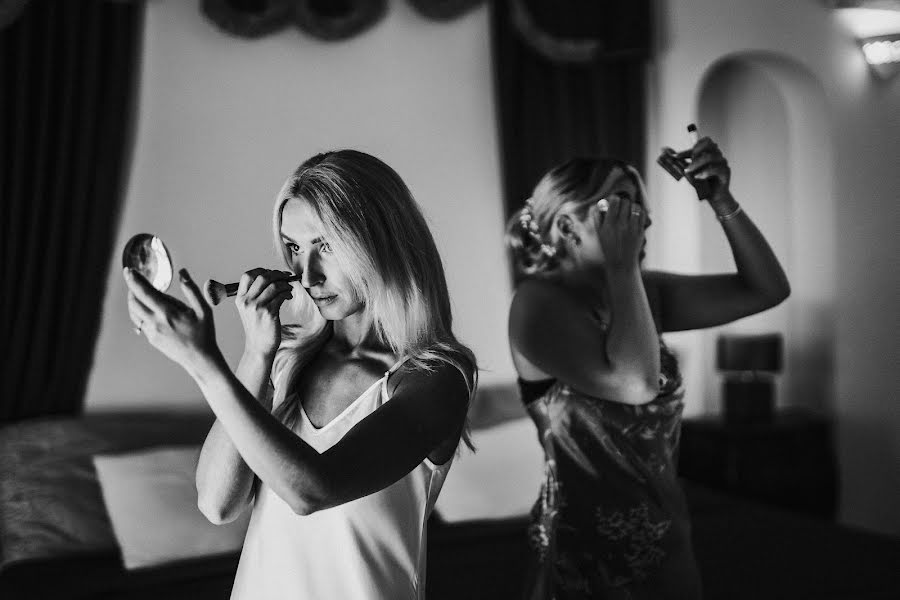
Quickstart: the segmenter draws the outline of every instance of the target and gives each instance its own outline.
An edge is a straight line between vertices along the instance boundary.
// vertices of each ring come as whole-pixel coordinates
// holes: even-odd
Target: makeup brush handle
[[[687,126],[687,131],[692,145],[696,144],[699,140],[699,135],[698,130],[696,124],[692,123]]]
[[[239,282],[230,283],[224,285],[227,297],[236,296],[239,286]],[[283,280],[290,282],[297,281],[302,277],[298,275],[294,275],[290,277]]]

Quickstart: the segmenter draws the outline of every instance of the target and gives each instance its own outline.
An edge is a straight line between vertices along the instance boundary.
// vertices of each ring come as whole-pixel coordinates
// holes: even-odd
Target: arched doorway
[[[711,65],[701,80],[697,100],[700,131],[717,139],[733,167],[732,191],[766,236],[784,266],[792,286],[792,296],[779,307],[703,334],[703,363],[708,367],[706,397],[716,403],[720,397],[719,378],[715,373],[715,337],[723,331],[746,333],[781,331],[785,339],[785,367],[778,390],[778,405],[799,405],[830,411],[834,393],[834,334],[835,204],[833,180],[833,145],[823,87],[808,69],[794,60],[770,53],[743,53],[726,56]],[[701,266],[704,273],[734,270],[734,264],[724,237],[718,227],[705,222],[701,227]]]

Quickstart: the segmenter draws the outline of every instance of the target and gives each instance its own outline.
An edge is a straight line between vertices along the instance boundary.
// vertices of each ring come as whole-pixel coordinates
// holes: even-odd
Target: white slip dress
[[[365,599],[380,600],[425,599],[427,521],[453,460],[437,466],[426,458],[408,474],[387,488],[344,504],[305,516],[298,515],[262,481],[259,485],[231,595],[231,600],[344,600]],[[390,399],[387,390],[388,376],[402,364],[402,359],[335,418],[319,429],[312,425],[301,403],[296,433],[320,454],[337,443],[356,424]]]

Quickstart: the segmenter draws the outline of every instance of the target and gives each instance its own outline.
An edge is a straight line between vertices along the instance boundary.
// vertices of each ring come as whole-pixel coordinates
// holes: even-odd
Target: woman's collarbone
[[[331,421],[377,382],[391,366],[380,360],[372,360],[347,359],[343,360],[313,361],[299,383],[298,391],[308,417],[315,422]]]

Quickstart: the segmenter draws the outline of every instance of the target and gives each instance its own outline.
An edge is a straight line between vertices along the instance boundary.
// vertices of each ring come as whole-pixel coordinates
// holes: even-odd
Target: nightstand
[[[822,415],[799,409],[784,409],[776,412],[771,422],[746,424],[727,423],[718,415],[683,419],[678,472],[684,478],[725,492],[795,511],[832,519],[836,516],[838,501],[838,478],[831,419]]]

